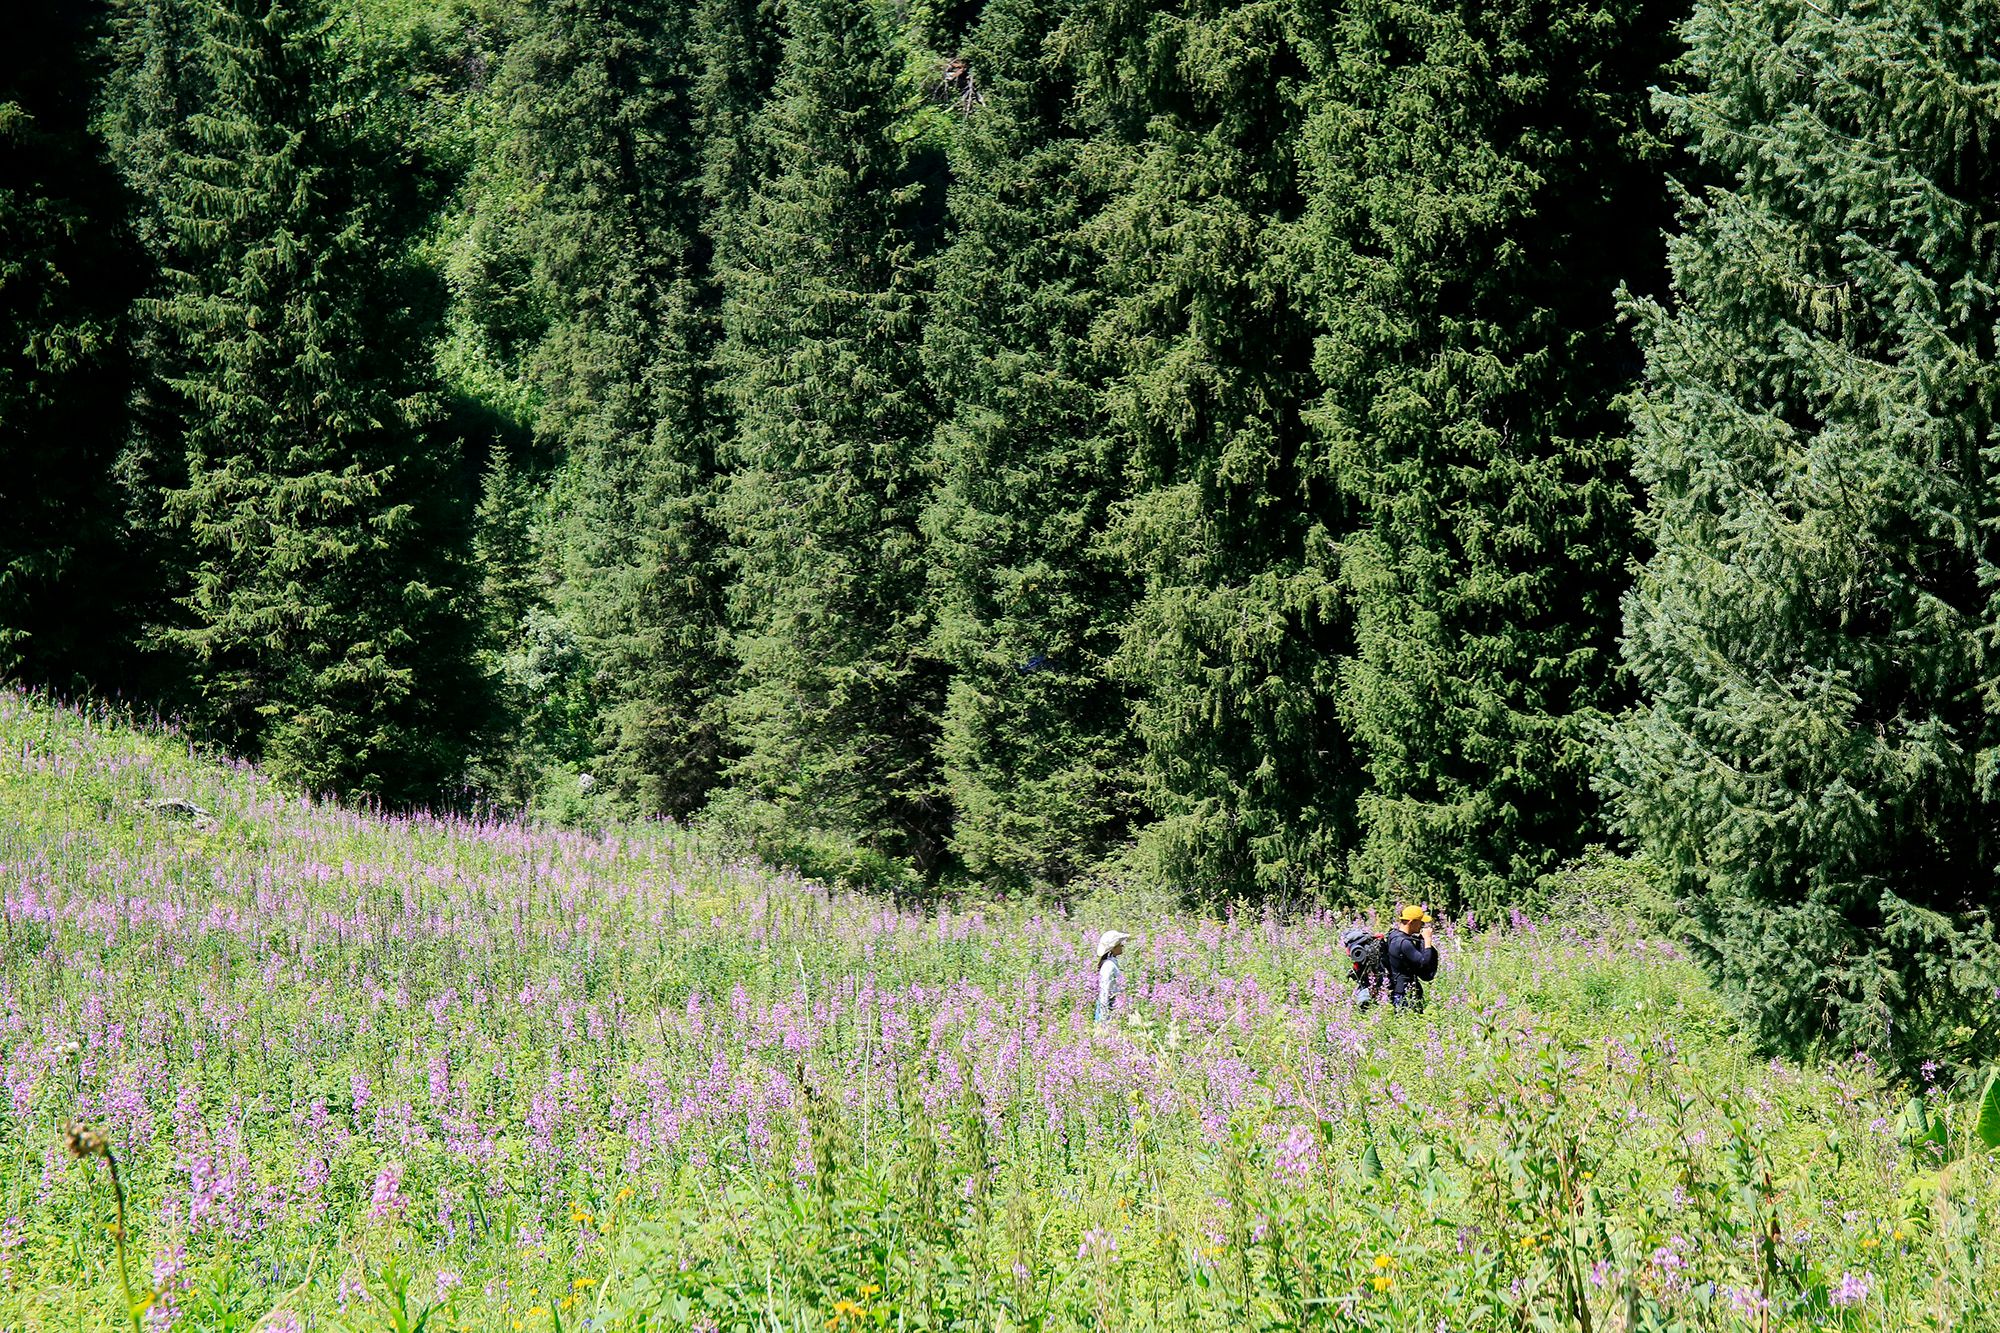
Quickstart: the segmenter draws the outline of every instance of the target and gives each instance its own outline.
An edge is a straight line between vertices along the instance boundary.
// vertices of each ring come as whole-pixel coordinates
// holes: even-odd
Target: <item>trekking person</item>
[[[1397,922],[1387,935],[1385,950],[1391,1003],[1398,1009],[1421,1009],[1423,1001],[1423,983],[1435,978],[1438,962],[1431,920],[1422,907],[1412,904],[1404,907]]]
[[[1372,912],[1366,921],[1357,916],[1351,925],[1339,938],[1340,945],[1350,958],[1352,983],[1354,987],[1353,1001],[1358,1007],[1384,999],[1387,982],[1385,936],[1375,929],[1375,919]]]
[[[1095,1021],[1103,1024],[1109,1017],[1122,983],[1122,970],[1119,959],[1130,936],[1123,932],[1108,930],[1100,936],[1097,945],[1098,995],[1095,1012]]]

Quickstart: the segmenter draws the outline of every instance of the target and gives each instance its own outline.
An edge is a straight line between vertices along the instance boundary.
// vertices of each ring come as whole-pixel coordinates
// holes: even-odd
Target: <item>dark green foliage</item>
[[[1762,1043],[1782,1049],[1869,1049],[1905,1068],[1928,1055],[1990,1056],[2000,1039],[1994,1005],[2000,970],[1992,917],[2000,858],[2000,708],[1995,701],[1995,576],[2000,563],[2000,370],[1994,237],[2000,234],[2000,128],[1990,93],[2000,78],[2000,11],[1979,0],[1820,4],[1794,0],[1713,0],[1687,24],[1693,92],[1670,103],[1677,123],[1718,183],[1686,200],[1683,232],[1669,247],[1678,308],[1637,303],[1648,361],[1634,425],[1654,550],[1629,601],[1626,651],[1644,700],[1612,737],[1610,781],[1628,827],[1670,872],[1721,979]]]
[[[68,686],[118,656],[125,625],[119,614],[114,541],[118,516],[111,466],[122,430],[125,373],[117,329],[137,278],[131,247],[119,225],[120,189],[90,128],[99,4],[30,6],[12,19],[0,58],[0,674]]]
[[[521,225],[536,305],[549,321],[528,368],[540,398],[540,432],[562,463],[551,533],[556,608],[574,629],[596,707],[601,776],[634,810],[685,817],[702,804],[724,754],[719,688],[728,673],[721,621],[719,537],[712,523],[714,441],[703,420],[713,322],[704,309],[705,262],[698,229],[701,175],[689,6],[567,0],[537,7],[507,57],[498,94],[509,115],[513,173],[532,196]]]
[[[936,648],[952,669],[939,751],[957,816],[952,845],[972,874],[1006,885],[1061,885],[1115,846],[1137,811],[1130,698],[1111,668],[1134,589],[1102,536],[1123,477],[1101,406],[1102,357],[1088,340],[1103,294],[1083,228],[1102,201],[1087,162],[1088,141],[1070,121],[1074,88],[1049,51],[1049,38],[1067,5],[1055,0],[994,0],[962,53],[964,71],[950,88],[958,121],[950,212],[955,239],[940,260],[925,355],[931,381],[951,411],[937,439],[939,491],[925,524],[935,551]]]
[[[913,97],[884,16],[851,0],[802,0],[788,8],[790,35],[763,125],[774,174],[756,193],[734,253],[743,266],[727,273],[724,358],[737,413],[728,509],[738,569],[734,595],[742,685],[731,707],[743,753],[733,768],[736,816],[766,830],[824,829],[934,872],[951,826],[934,754],[945,672],[930,650],[927,554],[918,522],[926,499],[922,464],[933,423],[920,362],[924,225],[933,204],[920,184],[929,166],[914,151]]]
[[[455,395],[493,415],[504,430],[530,434],[537,414],[536,398],[529,382],[529,364],[549,327],[549,312],[538,303],[531,244],[538,185],[522,171],[534,158],[521,143],[506,102],[515,88],[505,57],[529,21],[529,15],[504,0],[493,0],[493,11],[484,23],[468,23],[461,29],[462,45],[450,54],[465,77],[463,121],[449,137],[463,161],[457,195],[442,208],[433,242],[452,297],[436,354],[446,382]],[[526,472],[547,472],[549,461],[515,447]]]
[[[474,523],[473,560],[479,574],[478,601],[482,672],[495,692],[499,727],[487,754],[480,756],[472,776],[485,800],[509,810],[532,805],[543,779],[541,766],[553,757],[580,759],[588,754],[595,712],[581,695],[582,664],[571,636],[563,636],[567,649],[552,670],[545,653],[534,653],[528,645],[547,620],[545,567],[535,541],[535,521],[541,510],[538,476],[515,459],[516,450],[506,439],[495,439],[484,475]]]
[[[164,209],[166,175],[195,152],[188,121],[210,89],[200,53],[201,10],[186,0],[120,0],[110,6],[98,131],[126,191],[122,219],[138,255],[138,290],[158,286],[159,269],[175,242]],[[181,613],[172,600],[186,558],[169,530],[164,496],[186,479],[181,402],[161,377],[171,331],[135,308],[127,311],[125,333],[132,374],[125,429],[115,443],[114,475],[120,511],[118,564],[122,587],[121,610],[136,670],[107,672],[102,679],[177,706],[187,695],[186,671],[158,637],[158,629]]]
[[[743,235],[742,223],[753,192],[768,172],[769,147],[755,127],[781,62],[773,56],[782,50],[782,0],[695,0],[690,41],[694,68],[694,136],[700,156],[700,190],[703,203],[703,231],[715,253],[710,285],[739,259],[731,250]]]
[[[1354,769],[1336,711],[1336,663],[1349,642],[1333,558],[1342,508],[1302,415],[1313,393],[1312,334],[1289,236],[1304,207],[1295,149],[1304,68],[1289,3],[1192,0],[1167,12],[1126,0],[1104,0],[1087,8],[1069,35],[1088,72],[1086,97],[1100,100],[1113,123],[1103,151],[1122,188],[1096,223],[1110,293],[1097,335],[1119,369],[1108,389],[1111,417],[1128,451],[1133,496],[1119,514],[1118,539],[1145,592],[1125,634],[1124,670],[1138,694],[1146,796],[1159,818],[1145,836],[1166,879],[1189,892],[1219,894],[1338,882],[1353,829]]]
[[[188,0],[181,13],[196,71],[178,117],[156,115],[121,147],[159,274],[157,294],[141,303],[150,375],[183,434],[184,476],[164,490],[163,505],[180,557],[182,621],[162,627],[163,642],[184,660],[196,713],[221,736],[302,783],[407,801],[434,797],[455,779],[481,713],[469,676],[470,626],[460,604],[466,519],[455,475],[455,441],[435,437],[416,300],[427,290],[394,230],[396,194],[359,153],[352,121],[338,114],[328,17],[312,5],[246,0]],[[162,60],[141,23],[124,51],[132,78],[143,81]]]
[[[696,75],[693,92],[694,136],[699,155],[699,225],[696,250],[702,257],[696,293],[696,307],[706,321],[711,357],[719,350],[721,311],[731,275],[749,271],[748,247],[755,240],[749,224],[753,195],[770,174],[772,144],[760,129],[760,116],[782,62],[777,57],[783,50],[782,0],[695,0],[691,46]],[[735,397],[712,383],[719,366],[712,358],[705,370],[702,418],[710,458],[720,460],[727,452],[735,430]]]
[[[506,443],[495,441],[483,478],[481,496],[476,512],[473,559],[480,575],[479,598],[482,626],[491,642],[505,642],[525,620],[539,599],[537,584],[538,564],[532,528],[536,508],[533,482],[527,470],[515,462]]]
[[[1624,448],[1612,402],[1633,355],[1614,323],[1613,291],[1621,279],[1644,276],[1667,211],[1655,146],[1639,121],[1665,52],[1668,20],[1659,0],[1355,0],[1315,37],[1313,114],[1305,135],[1313,198],[1306,228],[1323,330],[1316,363],[1324,390],[1316,419],[1331,469],[1354,506],[1359,527],[1342,541],[1341,575],[1355,615],[1355,651],[1342,672],[1341,713],[1366,772],[1357,873],[1365,884],[1396,883],[1484,913],[1518,900],[1540,874],[1577,853],[1595,832],[1587,730],[1616,697],[1615,624],[1631,536]]]

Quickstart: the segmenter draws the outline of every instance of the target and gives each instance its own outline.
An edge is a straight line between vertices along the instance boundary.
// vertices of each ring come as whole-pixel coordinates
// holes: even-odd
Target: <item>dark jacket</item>
[[[1407,934],[1399,923],[1388,932],[1386,949],[1391,1001],[1397,1007],[1417,1007],[1423,1001],[1423,982],[1434,979],[1439,962],[1436,947],[1424,947],[1420,937]]]

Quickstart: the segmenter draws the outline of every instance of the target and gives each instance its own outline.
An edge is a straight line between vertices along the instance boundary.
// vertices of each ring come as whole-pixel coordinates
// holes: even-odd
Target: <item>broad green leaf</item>
[[[1981,1100],[1974,1130],[1982,1143],[1990,1150],[2000,1147],[2000,1070],[1996,1070],[1988,1079]]]

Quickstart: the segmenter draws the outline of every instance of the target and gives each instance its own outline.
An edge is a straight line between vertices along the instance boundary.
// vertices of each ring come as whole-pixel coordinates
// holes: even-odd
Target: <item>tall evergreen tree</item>
[[[1694,90],[1669,105],[1716,184],[1686,198],[1682,232],[1668,246],[1677,305],[1639,304],[1647,371],[1633,421],[1654,550],[1628,603],[1626,652],[1643,700],[1614,734],[1609,779],[1628,829],[1669,869],[1720,980],[1767,1046],[1869,1048],[1904,1066],[1932,1055],[1989,1056],[2000,1043],[2000,956],[1993,917],[2000,864],[2000,699],[1996,699],[1996,575],[2000,575],[2000,290],[1993,281],[2000,220],[2000,133],[1991,91],[2000,84],[2000,12],[1981,0],[1706,0],[1686,26]]]
[[[703,425],[710,457],[716,461],[718,494],[728,486],[723,473],[736,427],[736,397],[720,385],[726,374],[719,361],[723,325],[722,312],[731,276],[753,266],[745,247],[754,240],[750,224],[753,196],[770,177],[772,145],[762,130],[762,114],[782,62],[784,43],[783,0],[696,0],[691,41],[696,75],[693,93],[694,138],[698,146],[700,214],[697,252],[701,258],[696,291],[697,308],[707,325],[709,362],[704,367]]]
[[[140,251],[145,282],[154,283],[177,242],[166,214],[167,175],[191,160],[197,151],[191,130],[191,118],[209,91],[205,65],[199,54],[203,8],[189,0],[113,0],[99,131],[128,193],[128,226]],[[127,565],[143,570],[139,619],[156,625],[167,611],[167,567],[171,560],[162,493],[185,478],[184,428],[175,394],[160,378],[168,332],[157,320],[135,318],[127,322],[135,372],[129,426],[117,464],[127,535]]]
[[[557,508],[566,519],[549,531],[561,577],[554,601],[576,630],[597,707],[601,775],[638,810],[685,817],[703,802],[724,753],[718,687],[726,679],[717,534],[713,526],[713,441],[702,420],[713,322],[701,309],[705,259],[699,251],[701,164],[696,133],[691,7],[610,0],[561,0],[532,10],[528,26],[508,53],[499,95],[509,111],[516,172],[531,194],[524,240],[547,330],[530,365],[541,399],[540,431],[562,460]]]
[[[66,685],[104,674],[117,658],[126,630],[111,590],[117,510],[111,467],[121,442],[125,368],[117,333],[124,305],[133,297],[137,270],[124,228],[121,189],[90,126],[102,5],[34,6],[15,18],[0,63],[0,673]]]
[[[751,197],[768,172],[769,144],[758,131],[759,118],[781,63],[774,55],[784,49],[783,0],[695,0],[690,40],[695,74],[693,94],[694,134],[699,150],[703,232],[713,256],[708,286],[719,291],[721,275],[742,262],[730,249],[744,233]]]
[[[931,382],[950,410],[936,440],[939,493],[925,520],[935,555],[936,649],[953,670],[942,726],[941,754],[956,813],[953,847],[971,872],[1011,885],[1051,886],[1073,879],[1121,838],[1137,808],[1131,701],[1112,667],[1134,589],[1102,537],[1124,477],[1098,392],[1106,368],[1089,335],[1103,296],[1085,227],[1101,200],[1083,129],[1074,123],[1074,78],[1052,54],[1050,38],[1071,5],[1064,0],[992,0],[963,50],[951,92],[959,118],[950,201],[953,240],[940,259],[925,356]]]
[[[1296,154],[1304,68],[1289,0],[1187,0],[1166,10],[1132,0],[1099,0],[1084,10],[1065,40],[1085,66],[1088,92],[1111,117],[1101,155],[1120,174],[1116,199],[1097,221],[1110,293],[1097,335],[1116,363],[1108,407],[1125,446],[1134,494],[1118,515],[1118,541],[1145,585],[1122,651],[1124,669],[1143,697],[1138,712],[1148,802],[1159,817],[1144,839],[1169,882],[1195,893],[1258,892],[1339,880],[1352,833],[1353,769],[1336,709],[1335,666],[1349,641],[1333,555],[1342,517],[1336,487],[1314,450],[1302,408],[1313,395],[1312,333],[1290,237],[1304,206]]]
[[[1357,867],[1364,881],[1397,880],[1482,911],[1515,902],[1540,872],[1577,853],[1595,832],[1588,730],[1615,700],[1617,608],[1633,546],[1622,425],[1612,406],[1635,367],[1627,336],[1616,329],[1614,291],[1621,278],[1646,279],[1648,249],[1668,216],[1656,145],[1642,118],[1663,62],[1670,23],[1659,0],[1359,0],[1335,10],[1314,43],[1313,111],[1304,139],[1312,200],[1305,228],[1323,331],[1316,361],[1324,389],[1315,424],[1359,526],[1342,541],[1341,577],[1354,611],[1356,646],[1342,673],[1341,713],[1367,774]]]
[[[183,423],[184,477],[165,491],[164,507],[182,545],[184,621],[164,627],[163,640],[185,659],[198,714],[224,737],[300,782],[406,801],[432,797],[458,774],[479,699],[469,680],[470,631],[462,603],[464,524],[450,443],[425,433],[432,407],[410,295],[424,286],[381,211],[384,182],[370,179],[336,103],[328,14],[315,4],[275,0],[186,0],[182,11],[199,71],[185,116],[156,118],[121,149],[161,271],[158,293],[141,304],[152,371]],[[143,42],[124,47],[142,79],[163,57]],[[160,36],[167,25],[146,21],[126,35]]]
[[[789,7],[784,60],[762,124],[774,173],[756,193],[738,245],[743,267],[729,272],[723,355],[738,413],[728,507],[739,572],[734,598],[743,675],[732,710],[744,752],[732,769],[745,808],[795,829],[823,829],[933,872],[944,855],[950,820],[934,759],[945,671],[931,652],[925,549],[919,522],[925,500],[924,458],[932,424],[919,355],[923,309],[920,264],[932,210],[912,143],[912,90],[885,15],[852,0],[801,0]]]
[[[486,753],[477,756],[470,780],[487,803],[501,809],[520,809],[532,804],[542,776],[539,767],[549,748],[537,728],[550,702],[545,680],[537,690],[514,665],[531,612],[542,608],[541,561],[533,536],[539,498],[527,470],[517,463],[507,440],[496,440],[491,449],[475,514],[472,545],[473,564],[477,575],[481,670],[494,694],[495,723]]]

